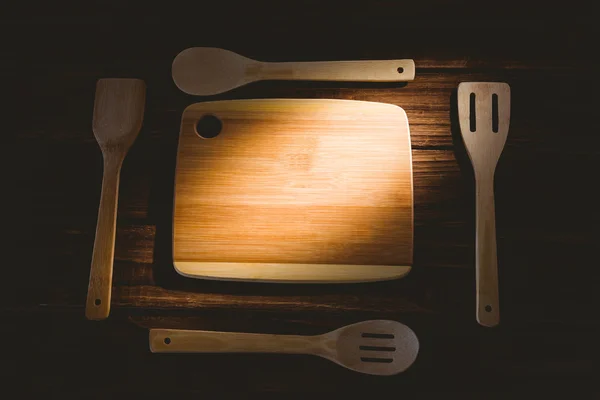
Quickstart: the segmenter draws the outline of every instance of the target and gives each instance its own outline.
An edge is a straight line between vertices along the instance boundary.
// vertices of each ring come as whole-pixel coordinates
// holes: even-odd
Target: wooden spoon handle
[[[356,61],[334,61],[298,62],[261,63],[259,79],[305,80],[324,81],[350,81],[373,82],[398,82],[415,80],[415,62],[411,59],[403,59],[401,60],[378,60]]]
[[[107,319],[110,309],[111,293],[116,226],[119,177],[122,160],[105,156],[102,188],[99,209],[91,267],[86,305],[86,318],[94,320]]]
[[[476,206],[476,304],[477,320],[481,325],[491,327],[499,324],[499,305],[497,259],[497,253],[493,180],[493,176],[489,179],[485,179],[477,181]]]
[[[150,350],[154,353],[274,353],[301,354],[313,354],[319,343],[319,336],[304,336],[244,333],[190,330],[164,329],[150,329],[149,336]]]

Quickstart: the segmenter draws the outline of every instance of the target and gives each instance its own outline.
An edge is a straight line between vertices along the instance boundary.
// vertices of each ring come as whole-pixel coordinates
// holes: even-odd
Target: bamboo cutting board
[[[190,105],[183,113],[177,158],[173,234],[174,267],[183,276],[213,279],[286,282],[340,283],[384,280],[402,277],[411,270],[413,243],[413,183],[409,126],[404,110],[394,105],[350,100],[261,99],[207,102]]]

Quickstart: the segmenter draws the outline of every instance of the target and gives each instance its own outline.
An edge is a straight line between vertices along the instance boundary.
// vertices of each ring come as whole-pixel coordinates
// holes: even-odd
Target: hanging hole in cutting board
[[[401,74],[404,72],[404,68],[403,67],[399,67],[398,69],[397,67],[397,72]]]
[[[171,343],[171,339],[168,337],[167,336],[164,340],[164,343],[168,345],[169,344]]]
[[[485,311],[487,312],[491,312],[492,310],[492,309],[491,305],[486,305],[485,307]]]
[[[222,123],[220,119],[214,115],[207,114],[201,117],[196,124],[196,133],[202,138],[206,139],[210,139],[214,138],[219,135],[222,129]]]
[[[101,304],[101,299],[97,298],[94,303],[97,307],[98,306]]]

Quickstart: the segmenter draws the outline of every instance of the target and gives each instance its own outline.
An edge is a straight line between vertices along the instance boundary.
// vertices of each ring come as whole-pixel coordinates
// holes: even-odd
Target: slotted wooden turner
[[[490,327],[499,324],[499,305],[496,238],[494,198],[494,174],[497,163],[506,141],[510,122],[510,86],[505,83],[483,82],[469,82],[458,84],[458,108],[461,133],[470,159],[474,168],[476,188],[476,308],[477,321],[482,325]]]
[[[263,334],[168,329],[151,329],[149,333],[150,350],[155,353],[267,353],[308,354],[322,357],[354,371],[375,375],[393,375],[406,370],[416,359],[419,349],[419,342],[414,332],[404,324],[388,320],[369,320],[349,325],[321,335],[310,336]]]

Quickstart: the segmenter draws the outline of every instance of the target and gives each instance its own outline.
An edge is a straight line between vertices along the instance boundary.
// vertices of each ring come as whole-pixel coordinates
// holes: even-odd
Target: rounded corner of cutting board
[[[199,107],[199,106],[204,103],[192,103],[185,107],[185,108],[182,113],[182,117],[186,115],[188,113]]]
[[[402,107],[399,105],[391,103],[377,103],[380,104],[384,104],[384,105],[392,107],[400,110],[404,116],[406,116],[406,112],[403,107]]]
[[[176,272],[181,275],[185,277],[196,277],[192,275],[191,275],[188,273],[189,269],[188,267],[187,269],[184,262],[183,264],[179,262],[174,260],[173,262],[173,266]]]

